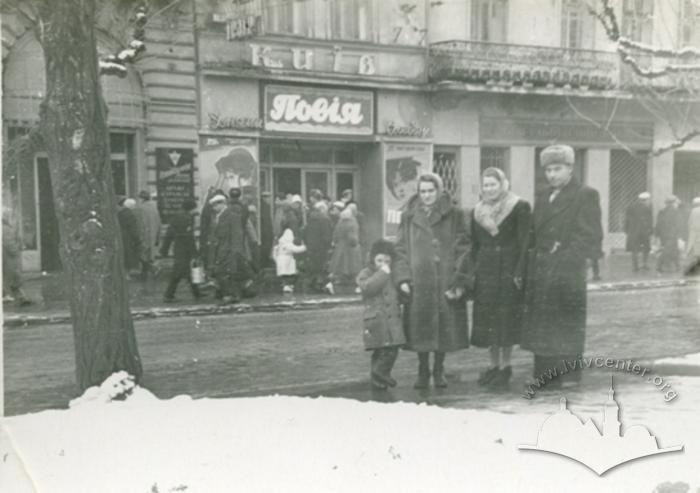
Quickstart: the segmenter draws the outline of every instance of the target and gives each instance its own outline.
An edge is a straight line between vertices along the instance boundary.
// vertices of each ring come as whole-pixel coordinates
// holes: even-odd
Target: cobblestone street
[[[377,393],[369,389],[367,373],[369,355],[362,350],[360,331],[360,306],[349,306],[313,311],[171,318],[139,321],[136,326],[140,352],[144,365],[144,386],[163,399],[184,393],[197,397],[219,397],[280,394],[341,396],[361,399],[423,401],[458,407],[497,407],[509,412],[533,403],[522,398],[523,383],[531,371],[531,354],[517,349],[513,352],[514,376],[509,392],[485,393],[475,382],[478,372],[488,363],[487,351],[474,348],[448,356],[447,364],[450,386],[447,390],[419,393],[412,389],[416,361],[414,353],[402,352],[393,371],[400,385],[391,392]],[[686,288],[594,293],[589,294],[589,321],[587,355],[647,361],[659,357],[700,351],[700,314],[697,288]],[[55,407],[64,407],[75,395],[72,330],[69,325],[54,325],[5,329],[5,411],[9,416]],[[599,392],[606,387],[607,371],[596,369],[588,371],[578,392]],[[639,386],[644,382],[636,375],[620,380]],[[660,393],[655,398],[664,403]],[[657,392],[652,387],[644,392]]]

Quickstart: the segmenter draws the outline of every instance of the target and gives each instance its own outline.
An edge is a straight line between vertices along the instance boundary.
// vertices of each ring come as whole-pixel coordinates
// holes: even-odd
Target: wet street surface
[[[226,315],[220,316],[171,318],[139,321],[135,325],[144,369],[143,385],[162,399],[185,393],[195,397],[223,397],[280,394],[312,396],[344,397],[362,400],[424,402],[457,408],[480,408],[509,412],[553,409],[560,393],[549,390],[539,392],[534,399],[523,399],[523,386],[532,369],[532,354],[515,348],[513,355],[514,375],[508,390],[488,391],[476,385],[477,374],[489,364],[487,350],[472,348],[448,355],[446,366],[450,386],[443,390],[416,391],[412,387],[418,362],[414,353],[402,352],[393,371],[399,387],[388,391],[372,391],[368,379],[369,354],[362,349],[361,306],[351,306],[315,311]],[[590,293],[586,355],[644,361],[700,351],[700,291],[693,287],[667,289]],[[8,328],[4,330],[5,414],[12,415],[67,406],[69,400],[76,397],[72,329],[67,325]],[[616,389],[636,402],[635,413],[645,406],[670,406],[683,410],[683,389],[678,389],[679,398],[666,404],[663,393],[646,377],[616,371]],[[610,383],[610,370],[592,368],[585,370],[581,387],[567,392],[570,401],[598,408]],[[662,376],[672,389],[676,378],[672,376]]]

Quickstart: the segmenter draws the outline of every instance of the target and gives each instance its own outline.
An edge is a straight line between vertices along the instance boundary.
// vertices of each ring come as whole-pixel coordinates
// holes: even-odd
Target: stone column
[[[535,146],[510,146],[510,175],[511,189],[518,195],[529,202],[534,206],[535,186]]]

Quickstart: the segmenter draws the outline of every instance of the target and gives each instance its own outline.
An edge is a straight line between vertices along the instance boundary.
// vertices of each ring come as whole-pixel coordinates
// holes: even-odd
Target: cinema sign
[[[264,129],[269,131],[344,135],[372,135],[374,131],[374,92],[296,86],[266,85],[264,93]]]

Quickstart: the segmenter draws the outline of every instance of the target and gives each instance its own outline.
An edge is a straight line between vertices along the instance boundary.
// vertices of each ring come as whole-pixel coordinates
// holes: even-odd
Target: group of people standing
[[[138,196],[138,200],[124,196],[117,197],[117,203],[118,207],[117,216],[122,235],[124,264],[129,278],[135,272],[140,271],[140,276],[143,281],[151,274],[155,272],[155,266],[154,262],[157,252],[161,227],[161,220],[157,205],[148,191],[142,190]]]
[[[680,208],[680,200],[674,196],[668,197],[665,201],[665,207],[659,211],[655,224],[651,204],[651,195],[648,191],[639,194],[637,200],[630,205],[626,212],[624,228],[626,235],[626,250],[631,253],[633,271],[649,270],[649,256],[652,249],[652,237],[658,238],[659,246],[656,268],[657,272],[678,272],[681,268],[681,254],[687,255],[688,263],[686,271],[690,273],[697,268],[697,261],[696,257],[700,257],[700,227],[697,210],[700,205],[700,197],[694,199],[692,203],[693,209],[688,217]]]
[[[319,190],[315,189],[310,191],[307,206],[300,196],[291,194],[277,196],[273,221],[273,230],[275,239],[272,254],[284,293],[292,293],[299,273],[303,270],[311,291],[334,293],[335,286],[354,284],[355,278],[362,268],[363,233],[363,216],[354,200],[352,189],[345,190],[338,201],[332,201]]]
[[[517,344],[534,353],[534,376],[538,377],[564,360],[574,360],[583,352],[585,339],[587,260],[599,257],[602,241],[601,212],[598,191],[577,182],[573,175],[574,151],[570,146],[556,145],[543,150],[539,158],[550,186],[536,197],[534,209],[511,191],[507,177],[499,168],[487,168],[481,175],[481,199],[471,211],[471,221],[467,221],[462,210],[454,205],[437,175],[428,172],[419,177],[417,194],[411,199],[402,215],[397,240],[393,244],[380,239],[371,246],[369,264],[356,278],[364,301],[364,345],[372,353],[370,374],[372,386],[381,390],[397,384],[390,374],[400,347],[418,353],[418,370],[414,388],[425,389],[432,382],[437,388],[447,386],[445,375],[446,353],[463,349],[471,345],[489,349],[491,363],[478,377],[478,384],[491,387],[506,387],[512,375],[510,359],[513,346]],[[581,372],[570,372],[551,384],[568,386],[577,383]],[[473,330],[469,338],[466,298],[473,299]]]

